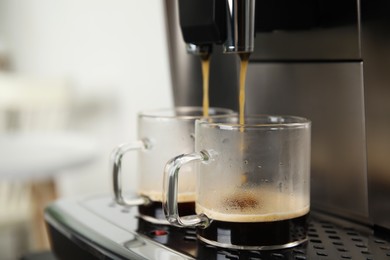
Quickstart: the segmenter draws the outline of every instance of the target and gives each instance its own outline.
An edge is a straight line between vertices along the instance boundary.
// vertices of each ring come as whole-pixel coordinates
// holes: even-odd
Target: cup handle
[[[178,209],[178,174],[180,169],[183,165],[193,161],[206,162],[210,159],[210,154],[206,151],[202,151],[200,152],[180,155],[168,161],[165,167],[164,172],[163,195],[163,205],[164,213],[169,223],[175,226],[182,227],[200,227],[204,228],[208,226],[210,221],[207,216],[203,214],[180,217]]]
[[[132,143],[125,143],[117,147],[112,151],[111,156],[111,165],[113,177],[113,186],[115,198],[116,203],[123,206],[133,206],[149,204],[151,202],[149,198],[145,196],[140,196],[136,198],[124,198],[122,191],[122,173],[121,171],[122,159],[125,154],[130,151],[137,151],[143,149],[150,149],[151,145],[149,139],[145,139]]]

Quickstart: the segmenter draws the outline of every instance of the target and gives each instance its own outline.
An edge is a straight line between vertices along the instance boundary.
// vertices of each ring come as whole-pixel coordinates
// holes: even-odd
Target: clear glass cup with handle
[[[162,211],[162,193],[163,171],[166,161],[177,154],[194,152],[194,123],[196,119],[200,119],[203,115],[203,111],[201,107],[174,107],[176,108],[159,109],[141,112],[138,115],[138,141],[125,143],[120,145],[113,150],[111,157],[111,162],[115,200],[119,204],[125,206],[138,206],[139,212],[141,217],[148,221],[160,224],[168,224]],[[121,167],[124,155],[129,153],[134,156],[138,156],[137,161],[138,189],[137,196],[127,197],[123,194],[121,181],[122,175]],[[179,207],[182,213],[194,212],[195,175],[191,165],[184,169],[183,173],[186,172],[180,182],[180,188],[178,191],[178,197]],[[222,108],[210,108],[209,113],[210,118],[221,117],[235,113],[231,110]]]
[[[307,223],[310,207],[310,152],[311,122],[305,118],[289,116],[253,115],[245,118],[245,124],[239,124],[236,116],[206,120],[197,120],[195,130],[195,152],[174,157],[166,165],[164,175],[164,192],[163,205],[166,218],[171,224],[181,227],[197,227],[197,236],[202,242],[226,248],[258,250],[267,249],[279,249],[292,247],[307,241]],[[178,193],[180,189],[180,179],[187,174],[180,170],[191,162],[196,162],[197,183],[195,197],[196,215],[182,216],[177,209]]]

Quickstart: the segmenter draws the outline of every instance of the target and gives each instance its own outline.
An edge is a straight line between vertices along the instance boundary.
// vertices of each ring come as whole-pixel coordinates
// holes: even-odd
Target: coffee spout
[[[227,0],[227,38],[223,46],[225,53],[232,53],[253,52],[254,48],[255,23],[255,0]]]
[[[212,50],[212,45],[210,44],[201,44],[197,45],[195,44],[189,43],[186,45],[186,49],[188,53],[195,55],[201,56],[205,56],[211,54]]]
[[[254,48],[254,38],[255,30],[254,26],[255,8],[255,0],[179,0],[179,13],[180,25],[184,41],[187,43],[187,50],[189,53],[196,54],[207,51],[209,47],[214,44],[223,44],[225,53],[230,53],[253,52]]]

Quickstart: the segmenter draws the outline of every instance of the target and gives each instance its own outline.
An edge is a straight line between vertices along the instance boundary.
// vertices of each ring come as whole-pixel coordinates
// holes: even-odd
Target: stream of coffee
[[[240,72],[239,91],[239,124],[242,125],[245,123],[245,83],[250,53],[239,53],[240,61],[241,59],[240,66]],[[241,127],[241,131],[243,130]]]
[[[207,54],[203,55],[201,55],[202,73],[203,77],[203,117],[208,117],[209,115],[209,81],[210,63],[210,59],[211,55]]]
[[[245,84],[250,53],[239,53],[240,61],[240,70],[239,93],[239,124],[242,125],[245,123]],[[208,118],[209,114],[209,85],[210,63],[210,54],[201,55],[202,72],[203,80],[203,116]]]
[[[245,85],[247,72],[247,68],[248,66],[250,53],[239,53],[240,61],[240,71],[239,92],[239,116],[240,132],[244,132],[245,116]],[[247,183],[248,179],[246,173],[243,173],[241,177],[241,184],[243,185]],[[245,146],[244,143],[245,143],[244,139],[242,139],[240,143],[240,151],[243,151]],[[242,135],[241,138],[244,138]]]

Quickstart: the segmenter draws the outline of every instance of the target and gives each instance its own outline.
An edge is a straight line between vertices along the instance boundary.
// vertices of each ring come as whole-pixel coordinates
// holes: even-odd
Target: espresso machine
[[[239,60],[237,53],[251,52],[246,83],[246,114],[294,115],[309,118],[312,122],[311,187],[311,218],[308,242],[292,249],[275,251],[244,251],[223,249],[205,245],[196,240],[195,230],[156,225],[136,218],[137,208],[125,208],[115,204],[111,195],[102,195],[74,200],[57,201],[46,209],[46,219],[53,250],[60,259],[309,259],[390,259],[390,110],[390,48],[390,3],[385,0],[292,0],[165,0],[165,6],[174,101],[176,106],[200,106],[202,101],[202,78],[199,54],[211,54],[210,81],[210,104],[215,107],[238,108],[238,82]]]

